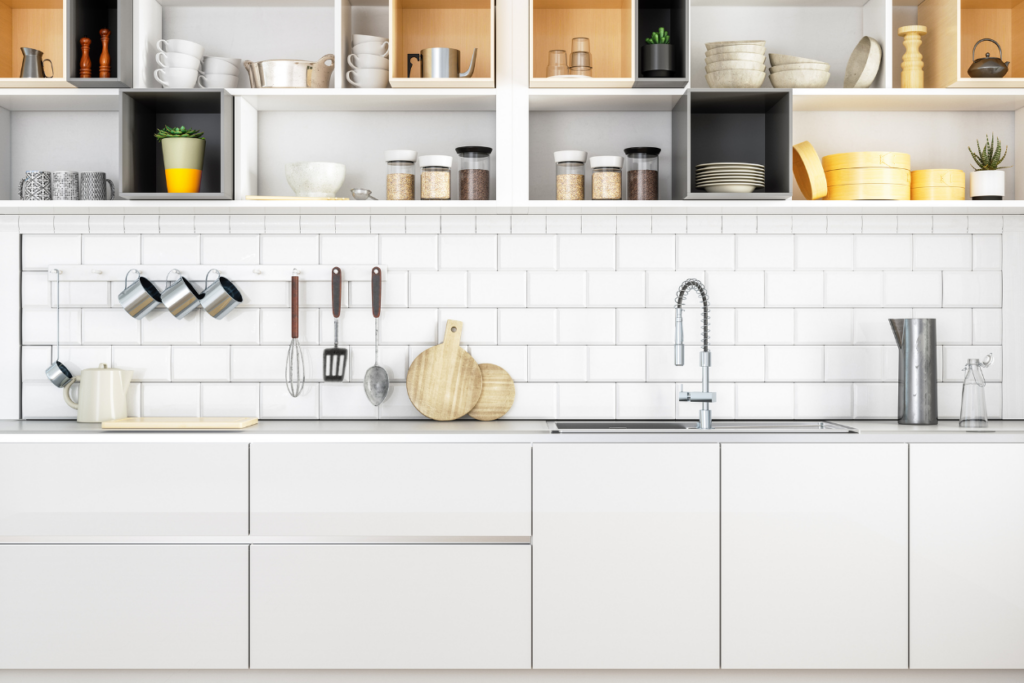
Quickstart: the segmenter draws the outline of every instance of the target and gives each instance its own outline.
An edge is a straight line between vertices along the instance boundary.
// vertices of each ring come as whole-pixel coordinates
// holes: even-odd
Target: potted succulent
[[[167,189],[168,193],[199,193],[206,143],[203,132],[182,127],[174,128],[166,126],[155,134],[156,139],[161,140]]]
[[[1002,200],[1005,193],[1005,174],[1000,165],[1005,158],[1008,150],[1003,148],[1000,140],[993,133],[991,140],[986,135],[986,143],[983,147],[977,140],[977,151],[968,148],[976,166],[971,174],[970,182],[971,200]]]
[[[661,78],[670,77],[674,74],[672,47],[670,43],[670,36],[662,26],[658,31],[654,32],[645,40],[646,44],[642,46],[642,72],[645,78]]]

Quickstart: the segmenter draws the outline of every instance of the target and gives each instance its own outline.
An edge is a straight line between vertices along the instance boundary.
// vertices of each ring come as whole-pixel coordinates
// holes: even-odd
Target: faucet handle
[[[695,392],[681,391],[679,395],[679,402],[694,402],[711,403],[716,401],[716,392]]]

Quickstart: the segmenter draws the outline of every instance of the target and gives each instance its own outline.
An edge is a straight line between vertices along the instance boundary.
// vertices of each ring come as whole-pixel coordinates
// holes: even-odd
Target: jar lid
[[[425,155],[419,157],[420,167],[444,167],[451,168],[453,161],[453,157],[446,155]]]
[[[493,152],[492,148],[480,146],[464,146],[456,148],[456,153],[461,156],[472,157],[477,157],[488,156]]]
[[[415,162],[417,158],[417,152],[413,150],[388,150],[384,152],[385,161],[388,162],[398,161]]]
[[[593,169],[600,168],[605,168],[609,167],[621,169],[623,162],[623,157],[619,156],[595,156],[590,158],[590,164]]]
[[[631,147],[624,150],[625,154],[630,157],[638,157],[659,156],[662,150],[660,148],[652,147]]]
[[[554,158],[556,163],[573,162],[584,163],[587,159],[587,152],[575,150],[554,151]]]

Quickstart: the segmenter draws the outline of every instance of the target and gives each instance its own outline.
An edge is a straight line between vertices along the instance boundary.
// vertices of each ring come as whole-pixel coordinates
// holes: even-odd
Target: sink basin
[[[605,422],[591,421],[555,421],[547,423],[552,433],[668,433],[690,431],[700,432],[697,421],[609,421]],[[711,432],[724,433],[857,433],[856,429],[830,421],[735,421],[723,420],[712,422]]]

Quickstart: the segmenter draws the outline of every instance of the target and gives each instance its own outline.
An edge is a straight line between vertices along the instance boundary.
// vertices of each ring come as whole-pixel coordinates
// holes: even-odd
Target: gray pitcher
[[[19,185],[18,196],[19,200],[40,201],[52,200],[52,187],[50,173],[45,171],[27,171],[25,178],[21,179]]]
[[[116,194],[114,186],[111,180],[106,178],[105,172],[84,172],[80,174],[80,200],[112,200]],[[109,186],[109,196],[106,192]]]
[[[20,75],[21,78],[53,78],[55,74],[52,61],[49,59],[43,59],[43,52],[33,48],[22,47],[23,59]],[[44,63],[49,61],[51,73],[47,76],[45,73]]]
[[[938,423],[937,386],[936,319],[909,318],[905,319],[889,319],[899,349],[898,390],[898,423],[908,425],[934,425]]]

